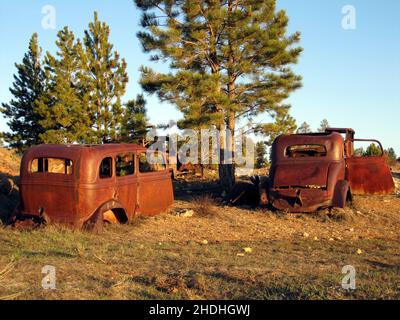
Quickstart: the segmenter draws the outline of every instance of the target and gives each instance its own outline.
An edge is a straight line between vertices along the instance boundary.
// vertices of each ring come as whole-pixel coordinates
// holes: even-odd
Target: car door
[[[144,215],[155,215],[163,212],[171,206],[173,202],[173,190],[171,178],[171,175],[167,167],[164,156],[160,154],[155,155],[153,159],[158,158],[160,161],[154,162],[148,157],[146,152],[142,152],[138,154],[138,166],[139,170],[138,175],[138,212]]]
[[[128,218],[131,218],[135,213],[136,208],[137,204],[137,186],[138,178],[136,172],[136,167],[135,165],[136,157],[134,152],[127,152],[123,153],[120,153],[115,156],[115,166],[116,186],[115,199],[122,204],[127,211]]]
[[[376,140],[354,139],[353,142],[369,142],[376,145],[380,151],[380,155],[369,156],[353,154],[349,155],[346,159],[347,178],[349,182],[351,191],[354,194],[364,195],[383,194],[388,194],[394,192],[395,187],[391,171],[386,161],[381,143]]]

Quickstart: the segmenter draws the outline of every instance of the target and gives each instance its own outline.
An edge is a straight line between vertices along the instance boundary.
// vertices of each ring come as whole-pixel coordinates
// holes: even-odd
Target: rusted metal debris
[[[91,230],[101,229],[103,222],[107,221],[111,223],[126,223],[138,214],[145,215],[155,215],[164,211],[172,205],[174,199],[171,176],[167,165],[153,165],[147,162],[146,155],[147,148],[138,145],[128,144],[112,144],[83,146],[73,145],[41,145],[30,149],[24,154],[21,165],[20,180],[20,206],[19,215],[24,218],[29,217],[48,223],[54,223],[68,225],[74,228],[85,228]]]
[[[376,140],[354,139],[355,132],[351,129],[331,128],[324,133],[284,135],[277,138],[272,147],[272,164],[268,178],[263,181],[256,179],[255,181],[259,186],[260,201],[262,205],[270,205],[279,210],[294,212],[312,212],[322,208],[330,208],[334,207],[343,208],[353,195],[369,195],[394,193],[395,188],[390,169],[386,161],[381,143]],[[379,156],[359,157],[354,154],[354,141],[367,141],[377,144],[383,153]]]

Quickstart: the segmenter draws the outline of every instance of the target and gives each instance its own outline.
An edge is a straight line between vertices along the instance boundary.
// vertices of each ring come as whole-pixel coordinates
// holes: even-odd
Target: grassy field
[[[103,234],[97,235],[63,229],[52,226],[30,231],[20,231],[6,227],[0,229],[0,295],[4,298],[31,299],[384,299],[400,299],[400,280],[399,219],[389,214],[379,217],[352,208],[340,219],[326,217],[324,213],[313,216],[278,215],[267,212],[225,207],[214,207],[209,216],[180,217],[171,213],[152,218],[140,218],[127,226],[108,226]],[[40,272],[46,264],[56,267],[57,290],[45,290],[40,286],[44,275]],[[341,288],[342,268],[347,264],[356,268],[356,290],[348,291]],[[382,200],[394,202],[398,207],[400,200],[395,198]],[[178,202],[177,207],[184,208],[190,203]]]
[[[400,196],[356,197],[352,207],[330,214],[327,210],[311,215],[296,215],[251,208],[225,206],[209,197],[201,196],[201,191],[185,193],[181,189],[193,189],[193,185],[188,182],[175,186],[180,194],[170,212],[151,218],[138,218],[128,225],[116,226],[108,225],[103,233],[98,235],[49,226],[31,230],[22,230],[0,225],[0,299],[400,299]],[[42,268],[47,265],[56,267],[56,290],[44,290],[41,285],[43,276]],[[356,271],[356,290],[344,290],[341,285],[343,276],[342,267],[352,265]],[[15,205],[19,193],[16,188],[12,193],[1,198],[0,213],[4,213]],[[17,166],[4,173],[16,180]]]

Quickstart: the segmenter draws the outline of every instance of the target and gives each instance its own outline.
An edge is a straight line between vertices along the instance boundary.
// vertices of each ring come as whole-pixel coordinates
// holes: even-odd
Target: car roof
[[[288,145],[299,144],[319,144],[323,145],[332,143],[333,142],[337,142],[343,144],[343,138],[340,134],[336,132],[332,132],[328,133],[324,132],[322,133],[310,133],[300,134],[282,135],[277,138],[276,141],[277,144],[284,144]]]
[[[324,159],[339,159],[342,157],[342,153],[344,142],[344,140],[340,133],[334,132],[328,133],[312,133],[302,134],[282,135],[278,137],[275,141],[273,145],[273,153],[275,156],[274,160],[277,161],[283,160],[287,160],[287,157],[285,157],[285,151],[287,147],[297,145],[321,145],[325,146],[328,153],[327,157]]]
[[[141,145],[133,144],[115,144],[93,145],[75,145],[71,144],[67,145],[47,144],[43,144],[31,148],[26,151],[25,156],[29,158],[42,157],[63,157],[71,159],[78,158],[83,154],[89,154],[94,157],[106,153],[123,152],[142,151],[146,151],[147,149]]]

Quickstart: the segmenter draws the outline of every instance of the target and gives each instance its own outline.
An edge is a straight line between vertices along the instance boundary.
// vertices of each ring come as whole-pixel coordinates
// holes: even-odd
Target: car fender
[[[335,186],[332,202],[332,206],[335,207],[340,208],[344,208],[346,205],[347,198],[349,190],[349,182],[346,180],[338,180]]]

